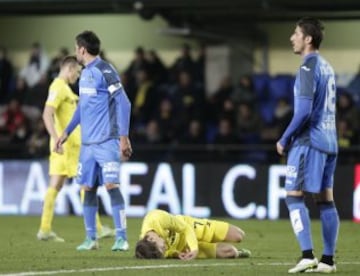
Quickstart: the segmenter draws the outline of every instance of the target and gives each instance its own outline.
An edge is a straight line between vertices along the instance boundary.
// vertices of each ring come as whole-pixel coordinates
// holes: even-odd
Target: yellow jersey
[[[55,78],[51,84],[49,88],[48,97],[46,101],[45,105],[53,107],[55,110],[55,114],[54,118],[55,122],[55,130],[60,136],[70,121],[76,109],[78,100],[78,96],[74,93],[70,87],[63,79],[59,78]],[[78,126],[72,133],[69,137],[67,141],[64,145],[75,146],[80,146],[80,127]],[[55,142],[51,139],[50,143],[51,151]]]
[[[145,216],[143,222],[141,230],[140,239],[144,238],[147,232],[152,231],[156,232],[159,236],[165,240],[167,248],[164,257],[167,258],[176,257],[180,252],[184,252],[187,248],[191,251],[198,250],[198,240],[195,232],[192,226],[185,221],[181,217],[183,216],[176,216],[164,211],[160,210],[152,210]]]

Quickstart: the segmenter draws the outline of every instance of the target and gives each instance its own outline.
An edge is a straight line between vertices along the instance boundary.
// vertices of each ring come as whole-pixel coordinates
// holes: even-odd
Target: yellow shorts
[[[224,241],[229,230],[230,225],[226,222],[215,220],[202,219],[198,219],[188,216],[180,216],[182,215],[176,217],[182,218],[185,222],[189,224],[194,228],[198,242],[199,248],[199,252],[197,258],[216,258],[216,243]]]
[[[62,154],[58,154],[52,151],[51,152],[49,159],[49,175],[64,175],[70,178],[76,176],[77,174],[78,163],[79,157],[79,146],[75,146],[67,145],[67,147],[64,147],[64,153]]]

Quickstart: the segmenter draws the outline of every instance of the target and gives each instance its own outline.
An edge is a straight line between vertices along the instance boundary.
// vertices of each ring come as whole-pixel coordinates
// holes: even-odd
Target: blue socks
[[[302,251],[306,251],[311,250],[312,252],[313,246],[311,232],[310,219],[307,207],[305,205],[304,201],[304,197],[291,196],[287,196],[285,200],[289,211],[291,223],[293,229],[299,244]]]
[[[335,248],[337,240],[339,228],[339,218],[337,210],[335,205],[333,201],[329,202],[318,202],[318,206],[320,210],[320,217],[322,225],[322,234],[324,247],[323,251],[323,255],[333,256],[335,252]]]
[[[97,197],[96,190],[92,190],[90,191],[85,191],[84,201],[83,208],[83,212],[85,227],[87,237],[93,240],[96,240],[96,213],[98,209]]]
[[[112,208],[112,214],[116,232],[116,238],[120,238],[120,237],[125,240],[127,240],[126,226],[126,219],[124,201],[123,197],[119,189],[120,188],[115,188],[108,190],[108,192],[110,196]]]

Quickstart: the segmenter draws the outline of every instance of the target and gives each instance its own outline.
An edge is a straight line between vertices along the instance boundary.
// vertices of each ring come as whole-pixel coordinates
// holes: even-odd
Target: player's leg
[[[245,232],[240,228],[234,225],[230,224],[225,238],[224,241],[229,242],[238,243],[242,242],[245,236]],[[236,257],[243,258],[248,258],[251,256],[251,252],[249,249],[243,248],[238,249],[234,247],[235,248],[237,253]],[[226,248],[231,245],[229,244],[224,244],[228,246],[224,249],[228,249]]]
[[[244,241],[243,240],[245,236],[245,232],[240,228],[234,225],[230,224],[229,225],[228,230],[226,236],[225,235],[224,241],[230,242],[234,242],[238,243],[242,241]]]
[[[98,239],[112,237],[116,234],[115,233],[114,229],[113,229],[108,226],[102,224],[99,213],[97,211],[96,216],[96,223],[97,235]],[[85,193],[84,189],[81,189],[80,192],[81,201],[83,204],[84,200]]]
[[[98,247],[96,232],[96,214],[98,210],[97,193],[97,187],[95,184],[95,180],[99,169],[94,158],[92,154],[91,146],[82,146],[80,154],[78,169],[78,183],[82,185],[82,189],[84,189],[83,215],[84,219],[84,223],[86,235],[85,241],[80,245],[77,248],[78,251],[97,249]]]
[[[97,191],[96,187],[83,186],[85,196],[84,194],[83,212],[84,222],[86,234],[86,238],[84,242],[79,246],[77,248],[78,251],[97,249],[98,247],[96,231],[96,214],[98,210],[97,195]]]
[[[328,273],[336,271],[336,267],[334,261],[334,257],[339,228],[339,218],[333,196],[333,175],[335,170],[336,162],[336,156],[328,156],[327,161],[325,167],[323,180],[322,185],[322,191],[318,194],[314,195],[314,199],[320,211],[320,216],[322,228],[323,249],[323,253],[318,266],[314,271],[317,272],[323,272]]]
[[[58,193],[61,189],[67,176],[61,175],[50,175],[50,183],[45,196],[44,200],[40,226],[39,230],[37,234],[37,239],[45,241],[52,240],[50,241],[64,242],[63,238],[57,236],[52,230],[52,224],[54,213],[54,207],[56,199]]]
[[[237,248],[230,244],[226,243],[216,243],[216,258],[235,258],[239,257],[239,252],[237,249]]]
[[[243,230],[236,226],[223,221],[218,220],[198,219],[194,219],[192,223],[194,226],[195,233],[201,238],[198,240],[215,244],[221,244],[220,249],[226,252],[222,255],[228,256],[230,251],[231,253],[234,248],[236,252],[235,257],[246,258],[251,256],[250,250],[244,248],[238,249],[231,245],[226,243],[218,243],[221,242],[225,242],[238,243],[244,240],[245,233]],[[227,245],[224,247],[223,245]]]
[[[129,245],[127,239],[126,219],[125,208],[124,200],[119,188],[119,185],[113,184],[105,184],[111,200],[112,212],[113,220],[115,228],[115,242],[111,249],[114,251],[126,251],[129,249]]]
[[[223,243],[219,242],[219,243],[200,242],[198,243],[199,251],[197,257],[197,259],[207,259],[218,258],[222,259],[227,258],[235,258],[239,257],[239,253],[236,247],[228,243]]]
[[[120,159],[119,142],[116,138],[105,142],[101,144],[97,145],[96,150],[97,161],[101,166],[101,180],[104,184],[109,194],[111,203],[112,211],[113,221],[115,228],[115,242],[111,249],[114,251],[125,251],[129,249],[129,245],[127,239],[126,219],[125,210],[125,206],[124,199],[121,193],[119,188],[120,178]]]
[[[288,156],[287,171],[286,175],[285,188],[287,192],[286,200],[285,201],[288,208],[292,227],[302,251],[302,258],[295,267],[292,268],[287,272],[292,273],[296,273],[304,271],[317,265],[317,260],[314,256],[313,251],[313,246],[309,213],[304,201],[304,196],[303,189],[307,190],[306,186],[308,181],[307,176],[310,169],[308,165],[314,166],[314,161],[310,161],[309,152],[309,147],[299,146],[291,149]],[[317,179],[311,181],[319,181],[320,177]]]

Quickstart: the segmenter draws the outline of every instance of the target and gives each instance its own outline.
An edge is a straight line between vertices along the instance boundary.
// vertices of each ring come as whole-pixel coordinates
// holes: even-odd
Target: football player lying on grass
[[[144,218],[141,229],[140,240],[136,243],[135,254],[136,258],[145,259],[178,258],[184,260],[189,260],[197,258],[248,258],[252,253],[246,249],[238,249],[229,243],[238,243],[242,241],[245,235],[244,231],[238,227],[223,221],[203,219],[198,219],[193,217],[181,215],[173,215],[165,211],[159,210],[151,210]]]

